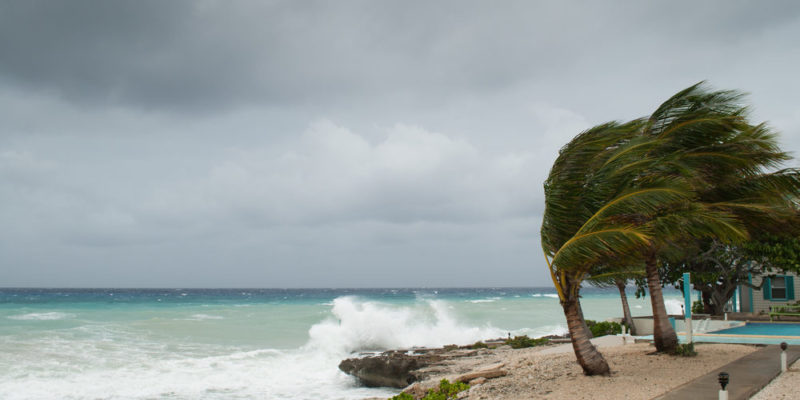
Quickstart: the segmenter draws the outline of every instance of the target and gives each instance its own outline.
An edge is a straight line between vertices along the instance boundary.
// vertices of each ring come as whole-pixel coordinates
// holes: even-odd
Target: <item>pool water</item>
[[[737,327],[711,332],[708,333],[712,334],[743,335],[783,336],[796,336],[800,337],[800,324],[792,323],[748,323],[744,326]]]

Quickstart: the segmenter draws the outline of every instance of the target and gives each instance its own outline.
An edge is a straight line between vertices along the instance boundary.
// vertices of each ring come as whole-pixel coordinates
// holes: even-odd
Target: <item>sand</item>
[[[789,367],[787,371],[781,374],[777,377],[768,385],[751,398],[751,400],[780,400],[784,399],[789,400],[798,398],[798,390],[800,390],[800,361],[797,361]]]
[[[612,372],[610,376],[585,376],[577,363],[571,344],[514,350],[506,346],[493,350],[480,350],[475,356],[463,358],[451,365],[447,374],[432,379],[453,378],[458,374],[478,370],[484,365],[503,363],[508,375],[488,380],[482,384],[473,386],[462,398],[471,400],[484,399],[500,400],[545,399],[651,399],[756,350],[755,346],[728,344],[697,344],[698,357],[679,357],[654,353],[654,347],[649,343],[623,344],[619,337],[597,338],[600,350],[610,365]]]

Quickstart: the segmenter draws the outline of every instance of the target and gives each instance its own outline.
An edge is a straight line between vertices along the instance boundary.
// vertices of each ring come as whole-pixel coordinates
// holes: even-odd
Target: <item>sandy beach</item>
[[[605,337],[596,339],[602,352],[612,369],[611,376],[585,376],[577,363],[570,344],[515,350],[505,346],[492,350],[480,350],[473,356],[455,359],[443,373],[417,384],[424,387],[431,385],[442,378],[455,379],[458,375],[500,365],[507,375],[488,380],[480,384],[475,384],[460,398],[471,399],[513,400],[528,399],[649,399],[664,393],[756,350],[756,346],[729,344],[697,344],[697,357],[680,357],[654,353],[654,348],[650,343],[622,344],[620,337]]]
[[[603,353],[612,368],[612,374],[608,377],[588,377],[583,374],[573,354],[526,354],[512,355],[508,362],[510,375],[490,381],[474,389],[468,398],[473,399],[530,399],[534,398],[571,399],[609,399],[614,398],[637,399],[649,399],[666,392],[747,354],[755,350],[753,346],[717,344],[698,345],[698,356],[690,358],[653,354],[654,348],[649,344],[635,344],[604,349]]]

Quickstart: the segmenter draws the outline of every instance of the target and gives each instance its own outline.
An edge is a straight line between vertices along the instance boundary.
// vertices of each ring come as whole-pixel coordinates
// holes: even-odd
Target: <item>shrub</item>
[[[549,342],[549,338],[543,338],[533,339],[525,335],[522,336],[516,336],[512,339],[506,339],[505,343],[516,349],[524,348],[533,347],[546,344]]]
[[[420,400],[451,400],[456,399],[459,392],[469,389],[469,385],[461,382],[450,383],[447,379],[442,379],[437,390],[430,389],[426,395]],[[414,400],[413,396],[405,392],[391,398],[390,400]]]
[[[674,354],[679,356],[688,357],[693,357],[697,355],[697,353],[694,348],[694,343],[688,343],[686,344],[679,344],[676,348]]]
[[[442,379],[440,383],[438,390],[431,389],[421,400],[447,400],[456,399],[459,392],[469,389],[469,385],[461,382],[450,383],[447,379]]]
[[[472,350],[473,349],[477,349],[488,348],[488,345],[481,341],[478,341],[471,345]]]
[[[692,303],[691,310],[691,312],[696,314],[700,314],[704,313],[705,309],[703,304],[701,300],[697,300]]]
[[[609,322],[605,321],[601,322],[597,322],[592,320],[586,320],[588,326],[594,337],[598,337],[607,335],[618,334],[622,333],[622,325],[616,322]]]

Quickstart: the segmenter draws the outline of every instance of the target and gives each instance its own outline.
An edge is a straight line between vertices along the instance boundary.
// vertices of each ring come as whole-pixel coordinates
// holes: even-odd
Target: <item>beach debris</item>
[[[479,377],[469,381],[468,384],[472,387],[480,385],[486,382],[487,380],[487,378],[483,377]]]
[[[480,378],[487,379],[491,379],[507,375],[507,371],[502,368],[506,365],[503,363],[498,363],[486,367],[478,371],[468,373],[461,375],[454,380],[456,381],[468,383],[472,381]]]

